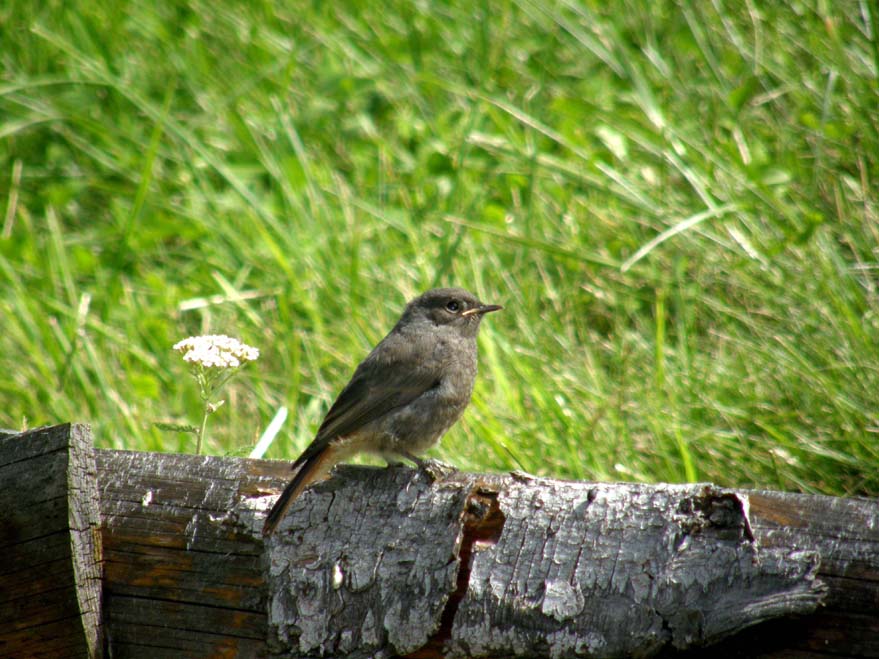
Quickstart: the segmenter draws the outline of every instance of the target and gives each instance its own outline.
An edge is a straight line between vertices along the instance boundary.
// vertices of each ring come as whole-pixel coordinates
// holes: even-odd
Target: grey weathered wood
[[[101,614],[100,514],[93,449],[87,426],[65,424],[0,438],[0,621],[0,655],[12,657],[97,657],[102,655]]]
[[[346,487],[317,487],[300,501],[269,544],[269,622],[277,642],[273,650],[305,655],[370,657],[413,653],[429,645],[440,630],[443,612],[463,573],[467,578],[455,602],[450,628],[442,630],[444,656],[648,657],[670,647],[681,649],[710,644],[745,628],[779,616],[809,613],[817,607],[826,589],[814,576],[821,557],[815,552],[759,548],[751,532],[744,497],[712,486],[593,485],[555,481],[461,474],[433,485],[406,470],[347,479]]]
[[[279,532],[272,536],[267,548],[269,611],[269,623],[272,627],[272,649],[277,652],[295,649],[305,655],[375,656],[411,653],[425,646],[439,627],[445,606],[456,589],[467,491],[460,483],[446,487],[431,487],[424,476],[406,469],[365,472],[366,478],[349,479],[345,490],[319,488],[302,498]]]
[[[506,522],[496,547],[476,555],[471,568],[469,587],[456,616],[450,644],[458,656],[498,654],[536,642],[533,647],[546,643],[554,657],[593,655],[606,657],[649,656],[667,647],[684,648],[707,645],[750,626],[781,616],[808,613],[816,609],[826,589],[814,578],[821,558],[816,552],[774,551],[758,547],[753,537],[741,495],[711,486],[588,485],[548,482],[535,494],[533,484],[499,488],[499,499]]]
[[[843,498],[768,491],[751,491],[747,493],[750,504],[750,515],[755,536],[764,548],[794,551],[816,551],[822,556],[818,576],[828,587],[828,595],[822,607],[812,615],[797,618],[772,621],[740,635],[723,644],[721,651],[713,651],[709,658],[744,657],[784,659],[816,659],[820,657],[879,657],[879,500],[867,498]]]
[[[618,486],[573,484],[550,481],[521,482],[514,477],[459,474],[430,486],[413,470],[340,467],[335,477],[315,488],[297,503],[279,531],[281,539],[292,528],[305,528],[328,541],[326,548],[309,551],[298,545],[265,554],[259,531],[265,512],[290,475],[286,463],[177,455],[97,451],[106,524],[108,625],[117,657],[261,656],[270,650],[264,642],[271,632],[271,650],[279,651],[298,635],[297,626],[280,612],[300,593],[271,590],[262,569],[276,574],[304,567],[303,592],[317,598],[316,585],[332,591],[334,580],[343,580],[331,609],[317,608],[303,629],[319,636],[322,623],[330,629],[343,601],[369,601],[357,592],[364,585],[365,563],[349,571],[361,542],[384,557],[403,554],[401,546],[387,538],[399,526],[403,538],[417,528],[421,566],[437,556],[450,509],[463,524],[458,553],[459,565],[453,593],[442,593],[439,584],[448,584],[448,562],[426,583],[395,583],[401,572],[379,564],[377,573],[392,577],[383,587],[401,590],[401,603],[410,592],[437,593],[436,603],[424,598],[407,621],[425,620],[440,610],[439,624],[425,646],[409,654],[415,657],[441,656],[452,637],[452,630],[473,581],[472,571],[486,551],[496,548],[511,518],[500,510],[498,491],[507,487],[532,488],[533,516],[540,518],[549,492],[558,487],[591,491],[613,493]],[[879,622],[879,607],[844,608],[855,590],[863,603],[879,598],[879,513],[875,501],[777,493],[738,492],[752,502],[749,521],[759,549],[805,552],[808,566],[812,550],[822,555],[817,577],[829,584],[828,606],[801,618],[758,624],[704,650],[678,651],[671,642],[662,656],[820,657],[843,656],[879,657],[870,628]],[[446,504],[446,518],[436,509],[437,525],[408,527],[393,518],[412,514],[413,498],[423,497],[425,488]],[[398,605],[387,618],[372,615],[373,636],[406,640],[417,633],[416,625],[391,633],[387,628],[409,611]],[[353,528],[365,522],[383,496],[394,502],[380,514],[384,533],[374,537]],[[368,615],[356,627],[342,632],[338,638],[349,644],[355,629],[370,631]],[[653,486],[621,486],[642,492],[638,506],[646,506]],[[558,589],[556,610],[564,611],[566,591]],[[722,505],[712,513],[722,521],[728,513]],[[726,521],[741,536],[747,532],[737,522]],[[622,518],[638,513],[627,508],[616,512]],[[324,656],[337,656],[346,645],[341,644]],[[327,496],[340,502],[325,509]],[[705,509],[691,518],[705,521]],[[842,538],[852,537],[851,550]],[[275,618],[270,627],[267,611]]]
[[[96,450],[105,563],[104,591],[107,635],[114,657],[265,656],[292,647],[296,656],[384,656],[396,651],[423,658],[484,651],[486,656],[549,655],[550,647],[564,648],[566,629],[585,631],[580,647],[594,656],[609,656],[610,642],[643,643],[644,653],[665,657],[879,657],[879,507],[875,501],[765,492],[731,492],[708,486],[591,485],[497,475],[457,474],[432,484],[412,470],[341,467],[333,478],[305,493],[267,545],[260,534],[263,516],[290,474],[287,463]],[[816,612],[759,623],[704,649],[688,648],[772,615],[810,608],[821,591],[819,580],[829,587],[824,606]],[[685,561],[712,545],[728,562]],[[34,544],[33,554],[54,552],[51,535]],[[642,621],[633,639],[618,638],[632,621]],[[25,577],[12,585],[26,599],[32,584]],[[517,633],[529,643],[504,650]],[[31,630],[46,637],[52,623],[39,624]],[[750,600],[748,612],[728,603]],[[478,636],[478,643],[464,645],[467,632]],[[7,638],[0,629],[0,657]],[[33,525],[51,517],[42,511]],[[648,549],[649,538],[664,540]],[[649,595],[636,606],[634,595]]]

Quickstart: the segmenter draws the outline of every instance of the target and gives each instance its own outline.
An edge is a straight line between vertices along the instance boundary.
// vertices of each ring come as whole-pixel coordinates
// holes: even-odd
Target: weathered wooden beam
[[[87,427],[66,424],[0,438],[0,603],[0,657],[100,657],[102,652],[101,613],[100,513],[93,448]]]
[[[635,607],[630,591],[658,581],[690,583],[693,589],[673,588],[663,611],[645,623],[646,654],[704,642],[771,615],[813,608],[820,586],[809,573],[814,567],[820,580],[833,579],[827,601],[842,604],[836,594],[855,571],[868,598],[879,591],[866,566],[879,564],[879,521],[873,501],[772,493],[734,493],[703,486],[594,485],[459,473],[432,485],[414,470],[344,467],[298,502],[266,549],[259,533],[262,516],[289,475],[287,464],[249,460],[99,451],[107,554],[108,623],[114,638],[138,639],[125,654],[144,657],[157,648],[182,656],[295,651],[302,655],[411,651],[416,657],[439,657],[461,642],[455,628],[498,630],[514,621],[515,606],[487,608],[491,564],[505,564],[499,557],[523,550],[529,537],[556,553],[533,554],[503,590],[509,603],[528,603],[554,621],[586,606],[583,582],[559,577],[575,547],[595,585],[600,565],[615,565],[615,576],[603,586],[611,598],[588,600],[594,614],[622,633],[621,616]],[[809,649],[838,633],[839,623],[858,625],[854,610],[824,610],[808,615],[780,647],[789,652]],[[639,538],[652,528],[674,546],[717,543],[717,552],[733,558],[721,572],[727,583],[706,583],[709,565],[676,563],[678,551],[648,549]],[[686,599],[706,585],[716,599],[713,616],[682,607]],[[766,622],[711,647],[713,657],[763,630]],[[371,593],[398,588],[401,599],[381,610]],[[776,572],[761,586],[750,566],[753,562]],[[586,519],[582,537],[571,537],[569,519]],[[597,657],[601,637],[586,634],[584,643],[594,642]],[[657,601],[641,605],[641,613],[662,607]],[[845,545],[866,562],[852,563]],[[180,621],[173,633],[164,631],[169,620]],[[849,643],[869,643],[855,631]],[[850,534],[852,545],[839,541],[838,533]],[[879,614],[869,613],[865,634]],[[339,623],[348,614],[356,626]],[[798,596],[803,607],[789,606]],[[360,647],[364,635],[372,645]]]
[[[768,622],[728,640],[710,654],[710,659],[729,657],[754,657],[780,659],[815,659],[831,657],[879,657],[879,500],[870,498],[842,498],[768,491],[748,491],[753,532],[760,545],[769,549],[782,549],[794,552],[818,552],[822,558],[817,577],[827,585],[828,593],[823,606],[811,615]],[[708,652],[691,656],[709,656]]]
[[[876,501],[766,492],[734,492],[710,486],[654,486],[569,483],[509,475],[455,474],[432,483],[415,470],[341,467],[331,479],[305,493],[268,543],[260,535],[263,517],[290,474],[288,464],[277,462],[95,450],[103,519],[105,629],[115,657],[302,656],[517,656],[621,656],[634,653],[667,657],[879,657],[879,506]]]
[[[97,451],[100,489],[104,515],[104,590],[107,632],[116,657],[248,657],[266,654],[267,623],[262,540],[258,531],[273,484],[280,484],[284,464],[222,458],[115,451]]]
[[[425,657],[505,657],[509,656],[596,657],[653,656],[664,650],[703,647],[768,619],[814,612],[826,590],[814,577],[821,558],[816,552],[761,548],[755,540],[747,517],[747,497],[709,485],[588,484],[496,475],[457,474],[436,483],[411,470],[347,471],[344,486],[331,482],[315,488],[298,503],[267,545],[270,637],[274,652],[319,656],[372,656],[387,652]]]

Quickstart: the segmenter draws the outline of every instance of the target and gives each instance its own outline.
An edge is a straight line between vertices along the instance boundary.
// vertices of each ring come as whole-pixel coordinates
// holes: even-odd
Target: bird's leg
[[[399,455],[416,464],[420,472],[429,477],[431,481],[436,481],[445,478],[458,471],[453,465],[449,465],[437,460],[421,458],[407,451],[398,451]]]

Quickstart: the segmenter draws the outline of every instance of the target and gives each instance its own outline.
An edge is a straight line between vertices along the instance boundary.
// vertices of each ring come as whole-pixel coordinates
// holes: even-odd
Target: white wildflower
[[[206,335],[204,336],[189,337],[180,341],[173,346],[174,350],[183,353],[183,359],[188,363],[206,368],[238,368],[244,363],[256,360],[259,356],[259,350],[226,335]]]
[[[183,360],[189,364],[191,373],[196,379],[203,404],[201,427],[186,428],[188,432],[193,432],[197,435],[196,454],[200,453],[202,444],[205,437],[208,417],[215,412],[224,404],[223,400],[216,399],[217,392],[237,373],[239,368],[248,362],[256,360],[259,356],[259,350],[225,335],[205,335],[185,338],[172,346],[175,351],[182,353]]]

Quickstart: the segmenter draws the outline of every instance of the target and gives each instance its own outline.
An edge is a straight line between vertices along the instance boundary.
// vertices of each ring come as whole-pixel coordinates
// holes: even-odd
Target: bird
[[[417,456],[437,444],[446,432],[461,416],[470,401],[477,372],[477,335],[483,315],[503,309],[500,305],[482,303],[475,295],[461,288],[434,288],[409,301],[396,325],[359,365],[328,411],[313,440],[290,467],[295,473],[264,521],[263,536],[271,535],[290,506],[309,485],[325,478],[335,465],[357,453],[366,452],[380,455],[391,465],[404,458],[424,468],[428,463]]]

